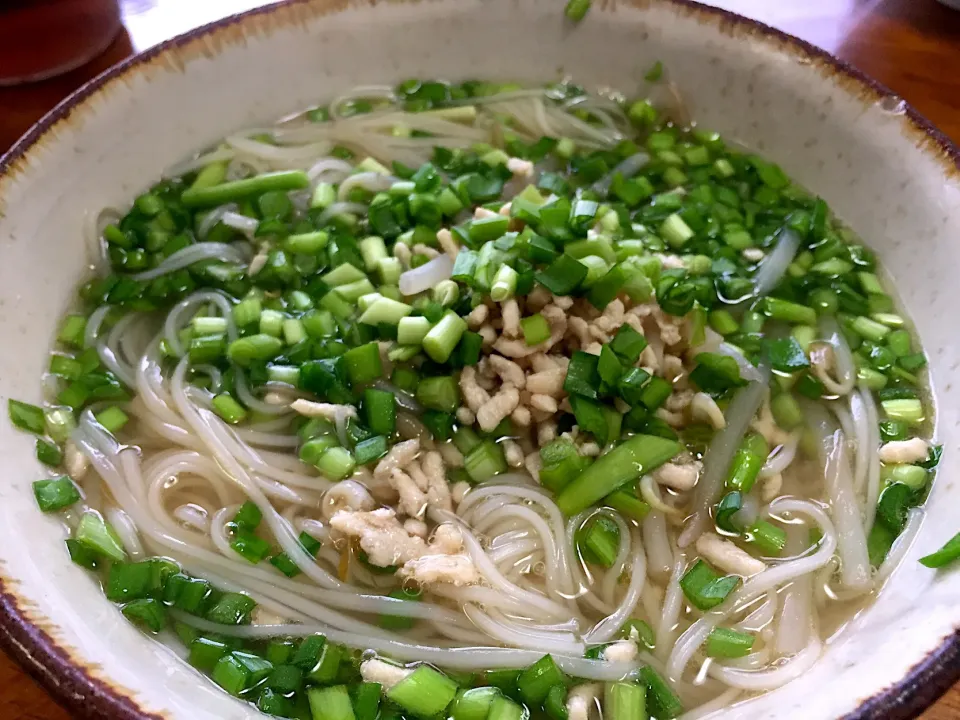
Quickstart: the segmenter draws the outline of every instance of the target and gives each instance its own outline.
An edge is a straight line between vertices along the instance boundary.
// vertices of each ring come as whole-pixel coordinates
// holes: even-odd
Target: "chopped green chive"
[[[704,611],[709,610],[723,602],[726,598],[737,586],[741,580],[740,576],[731,575],[723,577],[717,575],[711,567],[701,559],[697,559],[682,577],[680,581],[680,585],[687,599],[697,608]]]
[[[743,657],[750,653],[756,638],[752,635],[726,628],[716,627],[708,637],[705,646],[705,651],[708,657],[731,659]]]
[[[647,689],[643,684],[622,681],[606,684],[604,696],[604,717],[608,717],[612,720],[648,720],[649,715],[646,706]]]
[[[243,422],[247,416],[247,412],[245,408],[232,397],[228,394],[221,394],[214,397],[211,402],[214,412],[227,422],[231,424],[237,424]]]
[[[426,719],[433,718],[443,712],[455,698],[458,689],[456,683],[444,674],[426,665],[420,665],[410,674],[390,689],[387,694],[388,698],[401,708],[416,717]]]
[[[674,441],[650,435],[637,435],[617,446],[586,469],[560,493],[557,499],[558,506],[567,517],[576,514],[622,486],[639,479],[641,475],[652,471],[676,455],[682,448],[680,444]]]
[[[65,476],[54,479],[37,481],[33,483],[33,490],[38,506],[42,512],[57,512],[80,501],[81,496],[79,491],[71,479]]]
[[[8,400],[8,412],[10,420],[15,426],[23,430],[36,434],[43,434],[45,426],[44,412],[42,408],[37,406],[12,399]]]
[[[466,322],[455,312],[448,310],[437,324],[433,326],[423,339],[422,344],[424,350],[429,357],[436,362],[443,363],[447,361],[466,330],[467,326]]]

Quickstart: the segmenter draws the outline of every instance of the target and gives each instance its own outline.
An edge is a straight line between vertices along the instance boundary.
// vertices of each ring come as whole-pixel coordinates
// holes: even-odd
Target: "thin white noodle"
[[[771,658],[771,651],[767,646],[760,650],[752,652],[749,654],[740,658],[720,660],[716,661],[722,668],[732,668],[742,670],[757,670],[762,668],[770,662]]]
[[[822,316],[819,322],[820,331],[825,340],[833,347],[835,366],[837,376],[836,381],[824,372],[818,373],[818,377],[824,384],[829,392],[838,395],[845,395],[852,390],[856,381],[856,368],[853,356],[848,345],[845,340],[835,319],[829,316]]]
[[[679,582],[686,568],[686,558],[682,552],[677,552],[677,558],[667,585],[663,603],[663,611],[656,634],[657,641],[654,650],[656,657],[665,663],[674,644],[673,639],[683,603],[683,594]]]
[[[337,202],[332,204],[324,210],[317,219],[317,224],[323,226],[333,218],[339,215],[349,214],[358,215],[365,215],[367,211],[367,206],[359,203],[345,202]]]
[[[230,211],[234,211],[238,208],[235,203],[229,203],[215,208],[207,213],[200,222],[197,228],[197,236],[203,241],[215,225],[221,221],[226,213]]]
[[[791,229],[785,228],[781,233],[776,246],[762,261],[754,278],[754,297],[763,297],[776,287],[785,274],[801,244],[801,237]]]
[[[565,542],[565,525],[562,514],[554,502],[541,489],[532,487],[520,487],[502,484],[515,474],[506,474],[497,477],[495,483],[478,486],[464,498],[457,511],[461,518],[471,518],[471,512],[484,499],[497,496],[521,499],[538,505],[545,514],[554,538],[553,548],[557,575],[556,585],[559,592],[569,593],[573,592],[573,583],[571,575],[571,568],[574,563]]]
[[[84,346],[87,348],[95,347],[99,333],[100,327],[107,315],[114,308],[109,305],[102,305],[92,312],[87,321],[84,331]]]
[[[422,406],[418,403],[413,395],[384,380],[378,380],[373,383],[373,386],[379,389],[394,393],[398,405],[404,409],[414,413],[421,413],[423,410]]]
[[[715,435],[704,457],[703,464],[705,469],[696,485],[692,502],[692,514],[677,543],[682,548],[691,545],[701,534],[708,522],[710,507],[716,502],[724,477],[736,451],[748,427],[761,404],[767,388],[767,382],[764,380],[752,381],[735,395],[726,412],[726,427]],[[761,378],[768,376],[769,371],[764,368]]]
[[[331,115],[336,118],[340,117],[339,111],[342,104],[349,101],[359,99],[381,99],[393,103],[397,101],[394,88],[388,85],[361,85],[353,88],[348,92],[342,94],[333,99],[329,105]]]
[[[447,254],[441,254],[419,267],[403,272],[399,279],[399,288],[402,295],[407,296],[416,295],[435,286],[442,281],[450,278],[453,270],[453,261]]]
[[[870,390],[862,387],[860,393],[865,413],[864,421],[868,429],[865,447],[860,451],[867,455],[869,459],[866,476],[866,486],[864,510],[864,529],[865,535],[869,536],[874,523],[877,505],[881,488],[879,448],[880,444],[879,418],[876,404]]]
[[[666,576],[670,574],[674,564],[673,556],[667,531],[666,518],[662,513],[652,511],[644,520],[641,527],[645,547],[647,551],[649,564],[648,571],[651,575],[657,575]]]
[[[139,538],[136,527],[130,517],[121,509],[113,507],[106,510],[104,514],[107,520],[120,538],[124,548],[133,562],[144,558],[145,554],[143,546]]]
[[[742,497],[742,503],[741,508],[734,513],[731,518],[731,522],[736,526],[750,527],[755,523],[759,515],[760,508],[758,499],[755,494],[747,494]]]
[[[744,632],[758,633],[768,626],[773,620],[777,609],[777,596],[775,592],[768,592],[763,601],[742,620],[733,625],[733,629]]]
[[[508,622],[503,619],[498,621],[475,606],[468,604],[463,607],[464,613],[473,623],[491,638],[502,643],[548,653],[582,654],[584,647],[583,642],[578,642],[572,633],[553,633],[524,628],[521,624]]]
[[[95,347],[101,362],[128,387],[133,387],[136,383],[134,369],[118,358],[114,350],[118,344],[119,338],[136,320],[136,314],[127,315],[120,319],[110,332],[106,339],[102,338],[100,331],[107,315],[113,308],[108,305],[103,305],[92,313],[85,328],[84,343],[86,347]]]
[[[177,549],[191,559],[183,561],[185,565],[202,565],[202,574],[212,579],[217,567],[228,568],[245,576],[245,587],[264,589],[272,596],[282,597],[289,607],[299,608],[315,619],[330,619],[345,628],[351,627],[378,635],[385,635],[379,629],[365,623],[359,622],[284,591],[283,587],[298,587],[300,592],[320,597],[327,603],[356,610],[392,614],[409,614],[415,616],[428,617],[447,612],[425,603],[416,603],[385,598],[373,598],[357,595],[353,592],[341,593],[326,591],[282,578],[275,573],[226,558],[215,558],[209,553],[167,533],[148,529],[154,526],[143,513],[143,503],[134,506],[132,515],[141,529],[146,528],[152,539],[159,540],[164,547]],[[76,436],[78,444],[82,444],[91,456],[105,480],[112,478],[110,486],[116,498],[125,503],[130,499],[126,487],[102,452],[87,440],[88,433]],[[130,488],[141,487],[136,456],[133,450],[121,450],[118,456],[123,465],[123,471],[130,480]],[[85,420],[79,432],[87,433],[96,429]],[[107,435],[101,434],[100,447],[106,449],[105,443],[112,442]],[[458,616],[448,614],[447,621],[458,622]],[[267,582],[259,581],[260,576]]]
[[[876,574],[875,581],[878,586],[884,582],[901,563],[919,532],[924,515],[923,508],[915,507],[908,511],[907,518],[902,531],[895,541]]]
[[[809,643],[809,635],[812,628],[812,576],[808,574],[795,580],[783,590],[779,617],[775,627],[774,644],[777,655],[791,655],[799,652]],[[808,532],[804,526],[790,525],[786,527],[787,537],[785,551],[795,554],[803,550]]]
[[[232,314],[232,303],[228,297],[219,291],[209,290],[195,292],[181,301],[170,310],[164,323],[164,337],[172,352],[177,356],[182,356],[186,351],[180,338],[181,322],[182,316],[193,311],[203,305],[211,304],[217,307],[221,315],[227,322],[227,337],[231,342],[237,339],[238,333]]]
[[[249,239],[253,238],[259,225],[259,221],[255,218],[245,216],[231,210],[227,210],[222,214],[221,219],[222,223],[226,226],[241,232]]]
[[[618,528],[620,540],[620,545],[614,561],[600,583],[600,593],[607,604],[614,607],[618,605],[617,596],[621,579],[628,571],[632,582],[639,577],[635,566],[629,569],[627,565],[639,540],[627,523],[618,513],[607,507],[599,511],[608,518],[615,522]],[[643,582],[646,575],[646,557],[641,546],[638,554],[643,554],[643,572],[639,573],[641,584],[636,594],[630,609],[636,605],[642,592]],[[594,633],[600,626],[615,617],[616,612],[601,621],[595,629],[589,632]],[[621,603],[626,601],[626,595]]]
[[[252,626],[224,626],[178,611],[172,611],[173,615],[180,621],[208,632],[216,632],[235,637],[251,639],[277,637],[303,637],[315,634],[323,634],[331,641],[360,649],[371,649],[402,661],[418,661],[434,663],[455,670],[481,670],[493,667],[507,669],[522,669],[541,659],[543,652],[492,647],[442,648],[364,637],[321,624],[262,625]],[[562,670],[572,676],[599,681],[614,681],[622,679],[636,669],[636,663],[613,662],[555,655],[554,659]]]
[[[817,441],[819,458],[824,468],[823,475],[830,504],[830,510],[837,532],[839,553],[841,561],[840,576],[842,585],[849,590],[865,591],[872,587],[871,569],[863,523],[854,490],[847,448],[843,435],[822,405],[807,402],[804,406],[809,425]]]
[[[822,642],[814,635],[810,643],[802,650],[784,663],[773,668],[762,670],[745,670],[724,667],[718,664],[711,666],[709,674],[730,686],[744,690],[755,691],[770,690],[781,686],[800,676],[812,667],[819,658],[822,652]]]
[[[289,415],[292,411],[288,404],[274,404],[263,401],[253,395],[247,382],[246,374],[243,369],[239,367],[234,367],[234,384],[238,399],[249,408],[258,412],[268,415]]]
[[[665,516],[670,516],[681,519],[684,517],[684,512],[681,508],[674,507],[668,504],[663,500],[658,486],[651,475],[643,475],[639,484],[640,495],[651,507],[651,509]]]
[[[337,191],[337,200],[340,202],[347,202],[351,191],[355,188],[359,188],[375,193],[389,189],[398,179],[390,175],[369,171],[371,172],[362,172],[351,175],[342,181]]]
[[[841,399],[826,405],[834,414],[840,426],[845,446],[850,455],[857,456],[857,429],[848,408],[848,403]],[[851,478],[855,477],[856,470],[854,466],[851,466]],[[853,479],[855,492],[857,490],[855,482]],[[856,456],[853,461],[857,461]]]
[[[200,169],[212,164],[217,163],[229,162],[235,155],[234,151],[228,148],[218,148],[218,149],[202,154],[190,160],[170,166],[162,175],[166,178],[175,178]]]
[[[600,621],[586,634],[585,639],[588,643],[608,642],[617,633],[636,607],[640,599],[646,577],[646,556],[640,541],[639,533],[633,532],[629,551],[633,554],[633,560],[630,570],[630,581],[622,600],[613,613]],[[624,542],[622,534],[620,542]]]
[[[178,507],[173,511],[172,515],[175,519],[184,524],[195,529],[200,533],[205,534],[209,531],[210,523],[209,518],[205,510],[190,504],[186,504]]]
[[[752,381],[765,381],[767,373],[751,363],[742,353],[738,348],[725,342],[721,342],[716,349],[718,353],[726,355],[736,360],[742,377],[747,380]]]
[[[801,435],[799,432],[794,432],[784,444],[778,446],[771,451],[760,472],[760,476],[765,478],[785,471],[795,459]]]
[[[120,215],[111,210],[105,210],[100,213],[96,213],[88,211],[84,213],[83,234],[89,263],[96,276],[104,276],[109,272],[110,263],[107,251],[107,244],[102,235],[101,223],[105,214]]]
[[[211,260],[217,260],[246,266],[249,258],[244,252],[229,244],[208,242],[201,242],[186,247],[174,253],[165,259],[155,268],[131,276],[133,280],[140,282],[154,279],[161,276],[181,269],[202,261]]]
[[[566,547],[572,558],[578,558],[573,563],[571,569],[574,582],[580,589],[577,599],[578,604],[587,604],[597,613],[608,617],[614,610],[613,604],[609,602],[594,591],[595,579],[586,564],[579,560],[579,553],[576,543],[576,533],[589,517],[596,513],[591,510],[587,510],[569,519],[566,524],[565,537]]]
[[[822,538],[815,552],[791,559],[769,568],[749,578],[719,606],[695,622],[678,639],[671,651],[667,666],[668,679],[678,680],[687,664],[713,629],[728,616],[764,593],[789,581],[820,568],[832,558],[837,545],[837,535],[832,522],[823,510],[809,501],[786,498],[779,498],[769,505],[771,512],[792,512],[808,516],[821,527]]]
[[[624,178],[630,178],[637,174],[649,162],[650,158],[649,154],[641,152],[633,155],[620,162],[613,170],[594,184],[592,189],[597,192],[602,193],[607,193],[614,178],[618,173]]]
[[[207,375],[210,379],[211,390],[215,393],[219,392],[222,386],[222,374],[220,370],[212,365],[206,364],[197,364],[192,368],[195,373],[201,373]]]
[[[332,183],[339,183],[354,171],[354,167],[349,163],[336,157],[324,157],[319,160],[307,170],[307,175],[311,182],[322,180]]]
[[[854,491],[861,496],[866,495],[866,484],[871,454],[876,454],[875,450],[868,449],[870,430],[867,424],[866,408],[861,393],[855,390],[848,395],[849,414],[853,428],[853,435],[847,435],[848,439],[853,439],[854,443],[852,450],[854,454]]]
[[[487,581],[491,586],[519,601],[528,603],[531,610],[536,609],[547,617],[562,617],[569,616],[568,608],[537,593],[522,589],[510,581],[497,569],[483,550],[479,542],[473,534],[467,527],[461,524],[461,529],[466,551]],[[456,516],[431,509],[431,513],[440,522],[449,518],[459,520]]]

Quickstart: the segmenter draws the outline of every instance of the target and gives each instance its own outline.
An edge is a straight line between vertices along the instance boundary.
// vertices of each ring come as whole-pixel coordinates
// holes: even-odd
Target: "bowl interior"
[[[960,575],[935,575],[915,562],[957,531],[951,508],[960,498],[953,476],[959,410],[953,375],[951,308],[960,307],[960,287],[952,278],[960,257],[953,230],[960,222],[960,188],[955,165],[897,104],[797,46],[752,26],[682,2],[599,2],[576,29],[565,22],[557,0],[415,0],[359,6],[329,0],[282,5],[160,47],[99,83],[82,103],[47,121],[27,153],[14,152],[0,178],[0,336],[8,347],[0,364],[0,397],[40,401],[40,376],[56,325],[87,265],[82,228],[99,208],[124,206],[167,166],[236,129],[257,125],[336,96],[356,85],[392,83],[409,77],[482,78],[547,82],[569,75],[582,84],[638,93],[650,63],[662,59],[700,124],[740,141],[781,163],[788,173],[820,194],[879,254],[917,326],[928,355],[939,406],[938,438],[947,449],[919,538],[874,605],[830,642],[821,663],[792,684],[749,703],[749,717],[837,717],[900,679],[955,628]],[[145,711],[178,718],[245,718],[258,713],[220,693],[169,652],[130,627],[85,573],[70,564],[63,547],[64,528],[35,509],[29,483],[41,475],[30,438],[2,422],[0,436],[6,480],[0,487],[0,558],[4,588],[27,617],[92,676],[112,686]]]

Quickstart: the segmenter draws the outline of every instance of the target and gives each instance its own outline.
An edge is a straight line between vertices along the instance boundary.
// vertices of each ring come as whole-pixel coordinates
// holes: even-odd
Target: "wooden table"
[[[715,0],[713,4],[760,20],[820,46],[856,66],[897,92],[954,140],[960,142],[960,11],[951,11],[931,0]],[[102,56],[83,67],[61,77],[36,84],[0,89],[0,153],[8,147],[38,118],[77,86],[126,56],[203,23],[268,2],[264,0],[122,0],[125,29]],[[4,720],[66,720],[69,716],[11,661],[0,654],[0,717]],[[946,720],[960,717],[960,684],[922,717],[926,720]]]

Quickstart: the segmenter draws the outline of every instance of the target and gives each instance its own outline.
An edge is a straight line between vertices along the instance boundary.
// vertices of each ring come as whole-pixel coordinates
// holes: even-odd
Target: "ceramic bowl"
[[[736,708],[730,718],[904,718],[914,716],[949,686],[960,672],[960,573],[936,575],[915,562],[957,531],[960,490],[954,479],[960,399],[954,385],[960,256],[959,151],[890,92],[811,46],[744,19],[682,0],[599,0],[579,27],[564,21],[561,0],[402,0],[350,4],[345,0],[292,1],[225,20],[169,41],[112,69],[60,105],[24,137],[0,163],[0,397],[40,401],[40,377],[57,323],[87,265],[81,230],[90,210],[126,204],[168,165],[236,129],[264,123],[362,84],[392,82],[412,76],[547,81],[571,74],[579,83],[637,91],[650,63],[662,59],[701,124],[743,142],[778,162],[794,177],[817,192],[879,252],[917,326],[929,358],[939,410],[938,437],[947,450],[918,539],[873,606],[832,639],[820,663],[794,683]],[[221,693],[174,655],[128,625],[88,574],[70,563],[63,548],[64,528],[36,510],[29,483],[40,475],[31,438],[0,422],[4,480],[0,485],[0,631],[6,646],[78,717],[232,719],[255,717],[257,711]]]

